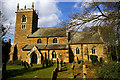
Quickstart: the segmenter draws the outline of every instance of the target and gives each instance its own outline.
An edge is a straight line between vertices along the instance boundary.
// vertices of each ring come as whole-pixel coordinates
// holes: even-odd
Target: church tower
[[[29,8],[26,9],[26,5],[25,4],[24,9],[19,9],[19,2],[17,6],[16,18],[15,33],[14,43],[25,43],[27,39],[27,37],[30,33],[31,34],[37,30],[38,18],[38,11],[37,13],[35,9],[34,11],[34,3],[32,3],[32,8],[31,9]]]

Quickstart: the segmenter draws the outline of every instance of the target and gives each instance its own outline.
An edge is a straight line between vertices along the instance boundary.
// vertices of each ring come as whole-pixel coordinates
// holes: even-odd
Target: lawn
[[[48,67],[42,68],[42,65],[33,65],[32,67],[25,69],[24,66],[18,65],[9,65],[8,64],[7,69],[4,73],[3,71],[3,77],[4,79],[8,79],[9,77],[9,79],[20,78],[51,78],[53,69],[57,66],[55,65]]]
[[[71,66],[73,65],[71,63],[67,63],[66,65],[67,69],[66,71],[58,72],[57,78],[59,79],[60,78],[73,78],[72,71],[71,67],[72,68]],[[63,66],[62,69],[64,68]]]

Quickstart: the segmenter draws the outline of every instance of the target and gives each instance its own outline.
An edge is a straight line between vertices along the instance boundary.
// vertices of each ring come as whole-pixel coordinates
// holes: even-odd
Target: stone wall
[[[27,42],[26,42],[27,44],[37,44],[37,41],[38,39],[41,39],[41,44],[47,44],[48,43],[48,44],[68,44],[68,38],[67,37],[49,37],[47,41],[47,37],[41,37],[41,38],[27,38]],[[54,38],[57,38],[57,43],[53,43],[53,40]],[[48,42],[47,42],[48,41]]]
[[[68,37],[49,37],[48,40],[48,44],[54,44],[56,43],[53,43],[53,39],[56,38],[57,38],[57,43],[55,44],[64,44],[68,44]]]
[[[82,48],[83,48],[83,60],[88,60],[88,56],[87,56],[86,52],[86,48],[88,48],[88,53],[89,57],[90,57],[90,55],[97,55],[98,56],[98,60],[102,57],[104,57],[104,49],[105,45],[103,44],[83,44],[83,47],[81,48],[81,44],[73,44],[75,45],[70,45],[70,47],[72,51],[74,56],[74,60],[77,61],[77,56],[79,60],[82,60]],[[76,50],[77,46],[79,48],[80,52],[79,54],[76,54]],[[92,54],[92,48],[95,47],[95,54]],[[91,59],[89,58],[89,60]],[[72,54],[72,53],[71,52],[71,54]]]
[[[68,57],[66,57],[67,54],[66,53],[68,50],[39,50],[39,52],[38,52],[36,50],[35,51],[33,51],[33,49],[31,51],[24,51],[24,52],[23,51],[21,55],[22,58],[21,59],[22,61],[25,61],[29,63],[31,62],[30,59],[32,58],[30,56],[32,54],[32,52],[35,52],[37,54],[37,58],[38,58],[37,61],[39,62],[37,64],[41,64],[42,61],[42,56],[43,56],[43,60],[48,59],[48,60],[53,60],[55,63],[57,58],[64,61],[63,62],[69,62],[69,54]],[[54,59],[52,58],[52,53],[54,51],[56,52],[56,59],[55,58]],[[40,55],[39,55],[40,54]],[[38,60],[39,59],[39,60]]]
[[[41,44],[47,44],[47,38],[27,38],[27,42],[25,43],[30,44],[37,44],[37,40],[40,39],[41,39]]]

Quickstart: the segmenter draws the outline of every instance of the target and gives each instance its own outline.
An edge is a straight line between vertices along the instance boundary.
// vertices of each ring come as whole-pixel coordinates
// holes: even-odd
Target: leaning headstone
[[[30,68],[28,63],[26,62],[27,67]]]
[[[51,66],[50,61],[49,59],[48,63],[49,61],[49,66]]]
[[[66,66],[66,62],[62,63],[65,65],[63,66]]]
[[[26,63],[26,62],[25,60],[23,64],[25,69],[27,68]]]
[[[56,80],[57,78],[57,68],[55,68],[52,73],[52,80]]]
[[[61,68],[63,65],[63,61],[61,59],[60,65],[61,63]]]
[[[30,62],[31,68],[33,66],[32,62],[31,64]]]
[[[22,67],[24,64],[22,60],[21,63]]]
[[[73,61],[71,68],[72,67],[73,70],[75,67],[75,65]]]
[[[52,80],[55,80],[55,73],[54,75],[55,71],[53,69],[52,74]]]
[[[49,66],[53,65],[52,64],[51,60],[49,60]]]
[[[44,59],[42,62],[42,67],[44,68],[45,67],[44,64]]]
[[[59,64],[58,57],[56,62],[57,64],[57,68],[59,68]]]
[[[45,60],[46,64],[46,67],[48,67],[48,59]]]
[[[52,60],[49,61],[50,66],[52,66]]]

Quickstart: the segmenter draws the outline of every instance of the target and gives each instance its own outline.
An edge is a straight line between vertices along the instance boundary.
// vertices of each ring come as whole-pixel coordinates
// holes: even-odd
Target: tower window
[[[41,43],[41,39],[39,39],[38,38],[37,43]]]
[[[54,38],[53,41],[53,43],[57,43],[57,38]]]
[[[26,16],[24,14],[22,17],[22,22],[26,22]]]
[[[22,29],[25,29],[25,25],[22,25]]]
[[[95,54],[95,48],[92,48],[92,54]]]
[[[79,54],[80,52],[79,48],[77,46],[76,50],[76,54]]]

